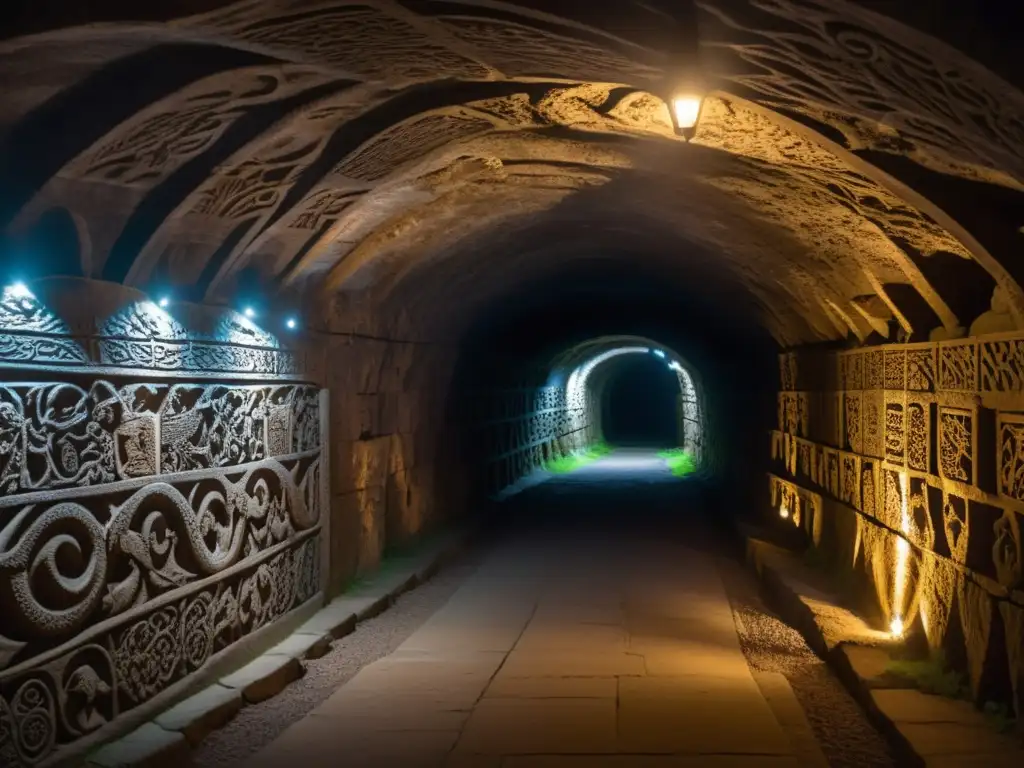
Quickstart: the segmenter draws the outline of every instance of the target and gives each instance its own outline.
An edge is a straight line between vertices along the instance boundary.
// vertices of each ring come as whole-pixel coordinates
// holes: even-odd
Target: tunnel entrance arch
[[[699,468],[703,457],[704,437],[703,396],[699,386],[699,380],[683,357],[670,348],[648,337],[625,335],[600,337],[578,344],[554,360],[548,382],[548,387],[563,388],[562,396],[569,430],[568,437],[561,446],[563,450],[580,451],[605,440],[602,403],[605,399],[614,365],[629,356],[648,355],[660,360],[675,375],[679,389],[676,412],[678,447],[690,456],[695,466]]]

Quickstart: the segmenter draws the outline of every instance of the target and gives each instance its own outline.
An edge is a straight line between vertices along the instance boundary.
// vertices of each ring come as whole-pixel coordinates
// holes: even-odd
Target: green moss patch
[[[676,448],[659,452],[658,456],[663,459],[674,476],[679,477],[683,477],[693,473],[697,469],[695,461],[691,453],[683,448]]]
[[[547,471],[558,474],[565,474],[573,471],[611,453],[612,447],[603,442],[599,442],[589,448],[556,458],[552,459],[545,463],[544,467]]]

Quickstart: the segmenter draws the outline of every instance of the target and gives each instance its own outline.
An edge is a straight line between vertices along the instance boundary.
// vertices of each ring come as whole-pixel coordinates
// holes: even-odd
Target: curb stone
[[[188,752],[215,730],[227,724],[244,706],[264,701],[278,694],[289,684],[304,675],[303,661],[322,657],[331,649],[333,641],[352,633],[359,623],[378,615],[394,604],[399,596],[432,578],[466,549],[472,538],[472,531],[460,531],[442,537],[426,552],[410,558],[395,571],[383,575],[328,603],[284,640],[247,664],[166,710],[130,733],[101,747],[85,759],[84,768],[173,768],[188,763]]]
[[[788,623],[800,632],[813,650],[828,663],[874,725],[885,737],[900,765],[939,768],[998,768],[1024,765],[1024,750],[1009,737],[996,733],[970,703],[897,686],[882,677],[890,659],[889,649],[894,644],[884,633],[867,628],[861,619],[802,578],[801,567],[792,553],[757,538],[750,531],[740,531],[746,543],[747,561],[755,570],[770,603]],[[849,638],[840,629],[853,627]]]

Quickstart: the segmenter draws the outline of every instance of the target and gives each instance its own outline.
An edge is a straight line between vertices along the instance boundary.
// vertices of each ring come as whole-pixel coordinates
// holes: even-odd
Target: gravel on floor
[[[336,641],[329,653],[322,658],[305,662],[306,673],[275,697],[256,705],[244,707],[227,726],[210,734],[191,755],[191,764],[197,768],[209,768],[231,766],[242,762],[277,738],[283,731],[313,710],[364,667],[393,652],[434,613],[444,605],[469,575],[477,568],[482,552],[467,554],[447,566],[431,580],[399,597],[393,606],[378,616],[359,624],[354,632]]]
[[[849,694],[824,661],[811,651],[798,631],[786,624],[767,608],[759,593],[754,577],[736,561],[722,559],[720,563],[720,571],[732,605],[743,651],[751,668],[757,671],[782,673],[790,683],[831,768],[887,768],[897,766],[884,739],[870,724],[860,707]]]

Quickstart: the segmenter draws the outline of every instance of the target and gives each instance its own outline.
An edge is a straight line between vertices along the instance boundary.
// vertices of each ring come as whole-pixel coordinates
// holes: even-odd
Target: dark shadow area
[[[653,355],[629,355],[623,357],[618,365],[611,366],[605,381],[601,405],[604,440],[613,446],[636,446],[656,448],[673,448],[679,443],[678,404],[680,391],[677,377],[667,368],[663,360]]]
[[[637,260],[599,259],[577,261],[539,281],[511,286],[505,296],[489,305],[462,339],[460,359],[447,401],[449,421],[460,442],[455,453],[470,483],[470,510],[488,506],[484,492],[489,447],[474,441],[476,423],[482,416],[466,404],[478,400],[475,394],[494,390],[537,387],[547,382],[552,359],[577,344],[605,335],[628,334],[654,339],[679,354],[696,374],[705,396],[705,470],[702,480],[690,483],[703,488],[701,508],[714,514],[742,514],[756,507],[767,463],[763,440],[775,419],[776,345],[763,329],[744,321],[728,300],[707,290],[702,292],[678,274],[674,279],[636,268]],[[664,506],[658,492],[646,487],[634,492],[633,506]],[[565,503],[565,514],[573,518],[573,509],[589,505],[585,496]],[[602,483],[597,483],[593,492],[600,495]],[[679,491],[666,490],[669,498]]]

